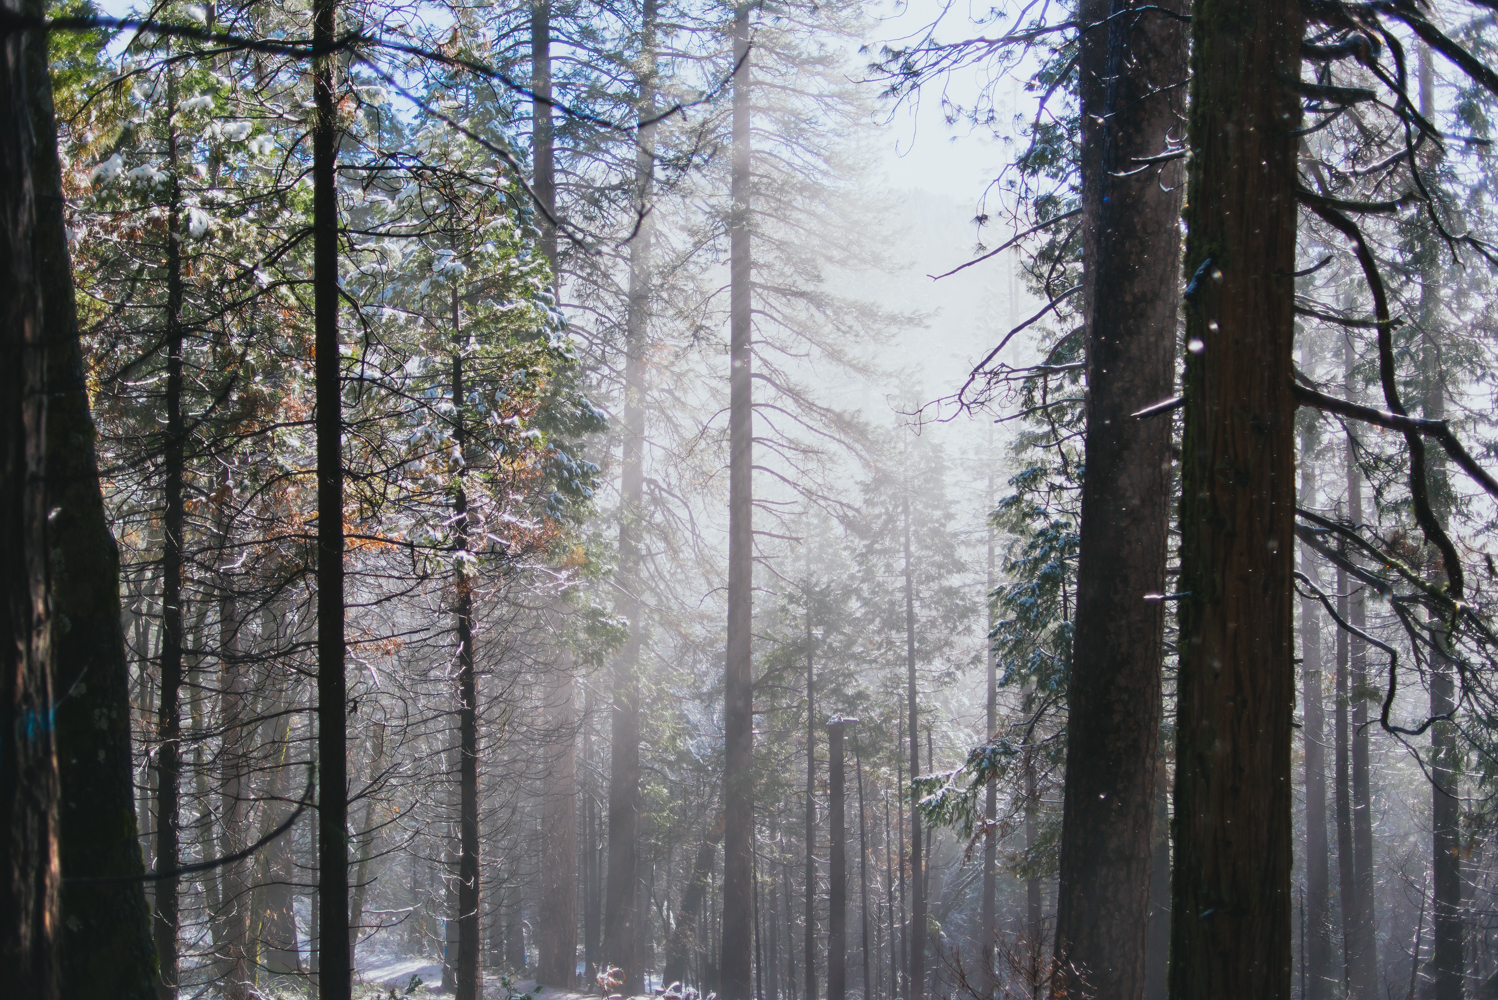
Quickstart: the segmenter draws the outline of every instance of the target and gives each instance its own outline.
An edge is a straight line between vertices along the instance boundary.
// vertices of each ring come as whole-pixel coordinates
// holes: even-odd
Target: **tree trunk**
[[[927,916],[926,881],[923,870],[922,831],[919,811],[913,807],[910,814],[911,843],[910,858],[911,899],[911,922],[907,934],[909,951],[908,966],[908,986],[910,1000],[921,1000],[925,995],[925,949],[927,934]],[[913,589],[913,570],[911,550],[911,515],[908,495],[903,501],[902,511],[903,529],[903,577],[906,629],[907,689],[907,724],[909,739],[910,774],[912,783],[920,771],[920,759]]]
[[[667,943],[667,955],[662,981],[665,986],[684,981],[688,973],[688,961],[697,938],[698,924],[711,879],[718,841],[722,839],[721,816],[713,828],[703,839],[695,856],[691,881],[683,894],[679,911]]]
[[[584,989],[592,989],[598,971],[599,951],[601,936],[601,895],[602,865],[597,802],[590,781],[588,794],[584,798],[585,861],[586,883],[584,887],[584,901],[585,910],[583,921],[585,964],[585,976]],[[591,686],[585,701],[585,715],[591,716]],[[590,748],[592,740],[591,733],[587,739]]]
[[[1462,767],[1455,723],[1439,720],[1431,728],[1433,944],[1429,964],[1433,1000],[1462,1000],[1465,969],[1462,920],[1462,860],[1460,850],[1460,801],[1458,797],[1458,776]],[[1433,234],[1427,234],[1421,249],[1421,291],[1419,311],[1424,379],[1423,417],[1433,420],[1446,419],[1446,385],[1440,363],[1446,339],[1441,319],[1440,258],[1442,247]],[[1456,710],[1454,672],[1449,630],[1443,621],[1432,621],[1430,715],[1437,719]],[[1445,454],[1441,449],[1428,450],[1425,470],[1436,515],[1444,529],[1449,519],[1449,492]],[[1429,46],[1419,45],[1420,112],[1429,122],[1434,114],[1435,80]],[[1428,575],[1438,588],[1450,582],[1434,549],[1428,558]]]
[[[167,207],[166,264],[167,299],[165,316],[167,359],[165,392],[166,434],[164,445],[164,497],[162,571],[162,629],[159,703],[157,719],[157,799],[155,915],[154,934],[160,969],[160,1000],[175,1000],[179,979],[178,938],[180,841],[181,728],[180,709],[183,657],[183,609],[182,605],[184,518],[184,423],[182,409],[183,365],[181,203],[178,142],[176,125],[177,81],[169,68],[167,91],[167,163],[170,190]]]
[[[547,705],[552,735],[542,809],[543,848],[539,910],[537,983],[572,991],[576,984],[578,903],[577,881],[577,764],[576,743],[577,717],[574,693],[573,653],[565,644],[557,650],[557,660],[551,671]]]
[[[1370,768],[1368,726],[1367,645],[1354,634],[1348,638],[1350,654],[1349,681],[1353,888],[1355,903],[1351,915],[1347,954],[1349,995],[1354,1000],[1378,1000],[1378,971],[1373,885]],[[1354,526],[1363,522],[1362,477],[1356,461],[1351,439],[1347,451],[1348,516]],[[1366,627],[1366,589],[1360,584],[1352,584],[1346,620],[1360,631]],[[1351,339],[1344,340],[1345,386],[1348,399],[1357,399]]]
[[[1171,903],[1171,848],[1169,814],[1169,784],[1168,763],[1162,752],[1157,758],[1153,840],[1149,893],[1149,910],[1145,962],[1145,1000],[1166,1000],[1168,993],[1168,979]]]
[[[1330,930],[1330,894],[1325,762],[1325,712],[1322,693],[1322,656],[1319,602],[1312,596],[1301,600],[1302,677],[1304,726],[1303,733],[1306,805],[1305,892],[1304,904],[1307,929],[1304,957],[1306,984],[1304,1000],[1325,1000],[1330,996],[1332,961]],[[1300,494],[1303,503],[1310,503],[1316,495],[1315,463],[1311,455],[1313,440],[1309,434],[1303,435]],[[1309,548],[1301,548],[1303,573],[1319,586],[1319,567]]]
[[[1203,1],[1194,6],[1186,272],[1198,277],[1188,311],[1182,474],[1178,717],[1170,995],[1177,1000],[1279,1000],[1291,994],[1291,730],[1295,676],[1293,658],[1294,405],[1291,384],[1297,207],[1295,195],[1302,15],[1294,0],[1218,5]]]
[[[0,390],[0,485],[0,566],[5,574],[0,622],[5,637],[6,659],[0,678],[0,825],[6,844],[0,888],[0,968],[5,969],[6,987],[18,996],[50,1000],[58,996],[58,794],[59,780],[53,728],[52,656],[47,604],[46,466],[46,353],[36,240],[37,202],[31,174],[34,155],[26,73],[29,47],[46,45],[45,36],[12,30],[0,37],[0,312],[5,363]],[[14,0],[0,6],[8,16],[21,13]]]
[[[1042,884],[1040,878],[1033,876],[1026,881],[1026,901],[1025,934],[1028,985],[1031,997],[1039,998],[1044,984],[1045,974],[1043,965],[1044,937],[1042,902]],[[1034,747],[1025,749],[1023,764],[1025,773],[1024,838],[1026,857],[1033,863],[1033,854],[1038,838],[1038,812],[1039,800]]]
[[[859,856],[861,959],[862,969],[861,988],[864,1000],[872,1000],[875,992],[871,969],[869,901],[868,882],[868,862],[869,850],[866,837],[865,789],[861,761],[861,752],[857,740],[854,744],[859,810]]]
[[[988,782],[985,790],[981,896],[978,947],[974,950],[981,963],[977,984],[978,1000],[994,1000],[998,987],[996,961],[997,927],[997,778]],[[996,556],[996,527],[990,522],[987,532],[985,595],[987,631],[985,635],[986,683],[986,737],[990,742],[996,738],[998,725],[997,684],[997,653],[989,636],[997,624],[996,607],[992,594],[997,584],[995,572]],[[991,510],[995,505],[995,474],[990,470],[988,477],[987,507]]]
[[[459,785],[459,851],[457,889],[458,954],[455,970],[456,1000],[479,1000],[482,993],[481,948],[479,801],[479,713],[475,664],[474,615],[472,587],[467,556],[470,550],[470,529],[466,488],[466,430],[464,414],[466,391],[464,382],[462,318],[457,285],[452,290],[453,351],[451,388],[454,411],[454,442],[460,458],[453,501],[454,536],[458,554],[454,613],[458,647]]]
[[[1165,149],[1182,116],[1186,66],[1186,25],[1160,11],[1120,17],[1130,6],[1122,0],[1086,0],[1080,6],[1081,35],[1080,71],[1084,226],[1084,316],[1087,327],[1087,413],[1074,642],[1067,696],[1067,757],[1055,939],[1055,995],[1143,1000],[1161,698],[1164,619],[1164,593],[1170,496],[1170,420],[1133,418],[1129,415],[1172,394],[1179,299],[1180,185],[1175,164],[1138,172],[1134,164]],[[1169,9],[1184,11],[1186,0],[1174,0]]]
[[[107,523],[98,478],[94,425],[88,403],[65,226],[61,176],[46,45],[27,47],[27,83],[34,148],[30,167],[37,197],[33,249],[36,281],[43,305],[41,335],[46,355],[46,508],[51,511],[49,538],[50,608],[66,624],[52,633],[55,689],[68,695],[56,705],[55,728],[59,773],[59,854],[63,878],[140,875],[144,872],[133,795],[128,664],[121,622],[118,550]],[[150,913],[141,882],[79,882],[65,885],[60,895],[63,996],[106,996],[123,1000],[152,999],[157,972]],[[44,6],[34,0],[24,8],[30,16],[43,16]]]
[[[1355,949],[1358,896],[1355,887],[1355,877],[1351,787],[1351,763],[1349,727],[1349,637],[1345,630],[1338,628],[1335,641],[1336,669],[1334,692],[1334,798],[1343,949],[1342,984],[1349,989],[1353,954]],[[1349,576],[1339,565],[1336,572],[1337,614],[1344,622],[1349,619]],[[1345,542],[1338,546],[1346,556]]]
[[[324,1000],[350,1000],[352,985],[351,958],[348,945],[348,882],[344,555],[341,381],[338,317],[338,225],[335,163],[338,145],[334,86],[335,58],[329,55],[314,59],[313,196],[316,433],[318,486],[317,647],[317,755],[319,776],[318,801],[318,866],[320,950],[320,997]],[[335,37],[337,0],[315,0],[313,22],[314,45],[331,46]]]
[[[817,958],[816,941],[817,937],[816,904],[817,878],[815,856],[816,810],[815,799],[816,758],[815,749],[815,678],[812,645],[813,640],[810,611],[810,589],[808,584],[807,593],[808,604],[805,620],[805,636],[807,647],[806,693],[807,699],[806,730],[806,746],[807,762],[804,807],[804,835],[803,839],[804,873],[804,887],[803,951],[806,1000],[817,1000],[817,981],[816,974]]]
[[[828,723],[829,745],[829,783],[830,813],[829,856],[829,930],[827,964],[827,1000],[846,1000],[847,944],[847,893],[845,800],[844,721],[839,718]]]
[[[609,805],[608,880],[604,933],[604,963],[618,965],[625,973],[625,991],[636,994],[643,991],[643,968],[639,960],[642,914],[637,912],[638,854],[640,693],[638,675],[643,626],[641,549],[643,543],[646,394],[645,371],[652,287],[653,216],[645,213],[630,247],[630,275],[625,334],[625,402],[623,420],[619,563],[620,611],[630,630],[615,666],[611,736],[612,746]],[[642,16],[642,68],[638,77],[640,119],[653,117],[655,98],[654,57],[657,6],[654,0],[647,0]],[[653,193],[653,125],[641,128],[636,156],[635,196],[639,212],[646,213]]]
[[[738,67],[733,83],[730,242],[730,407],[728,616],[725,681],[725,752],[723,798],[725,815],[724,863],[719,990],[720,1000],[748,1000],[751,994],[752,922],[752,861],[754,834],[752,653],[751,648],[753,567],[752,394],[752,330],[750,246],[751,128],[749,40],[751,6],[742,3],[735,8],[733,31],[735,60]]]
[[[241,616],[235,588],[227,568],[232,561],[229,547],[231,506],[235,492],[230,463],[224,462],[215,494],[217,540],[219,545],[218,598],[222,747],[219,760],[222,777],[219,811],[222,825],[218,845],[219,856],[234,854],[248,846],[249,813],[252,802],[247,785],[250,772],[251,729],[248,716],[249,682],[240,659]],[[222,874],[221,909],[217,919],[218,931],[216,938],[220,960],[217,974],[224,982],[228,1000],[249,1000],[248,942],[251,859],[243,859],[226,865]]]

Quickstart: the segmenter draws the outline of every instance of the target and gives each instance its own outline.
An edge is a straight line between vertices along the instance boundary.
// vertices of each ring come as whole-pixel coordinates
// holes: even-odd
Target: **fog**
[[[1492,829],[1497,504],[1490,125],[1498,90],[1492,14],[1462,5],[1126,4],[768,3],[388,0],[134,5],[108,1],[6,13],[7,184],[10,482],[18,645],[0,790],[19,802],[14,872],[40,902],[13,906],[18,995],[174,1000],[385,997],[892,1000],[1484,997],[1498,994]]]

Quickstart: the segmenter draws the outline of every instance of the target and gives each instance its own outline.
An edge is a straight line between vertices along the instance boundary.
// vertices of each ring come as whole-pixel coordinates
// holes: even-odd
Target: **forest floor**
[[[377,989],[376,995],[387,995],[387,991],[397,996],[443,995],[446,991],[441,990],[442,968],[441,962],[429,957],[395,957],[379,955],[371,957],[367,965],[360,961],[356,970],[359,982]],[[537,1000],[599,1000],[596,994],[590,995],[537,986],[534,979],[511,980],[507,992],[503,974],[496,970],[486,970],[484,976],[484,996],[490,1000],[507,1000],[511,997],[518,998],[528,995]],[[420,981],[413,990],[413,978]]]

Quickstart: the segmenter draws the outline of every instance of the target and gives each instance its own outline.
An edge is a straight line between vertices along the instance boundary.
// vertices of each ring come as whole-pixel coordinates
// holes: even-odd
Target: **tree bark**
[[[985,790],[982,874],[978,947],[975,951],[979,958],[980,970],[978,984],[979,1000],[993,1000],[998,988],[997,971],[997,810],[997,778],[988,782]],[[998,717],[997,684],[997,653],[989,636],[997,624],[995,602],[991,596],[996,586],[996,527],[990,522],[987,532],[985,594],[987,632],[985,636],[986,684],[986,737],[991,742],[997,737]],[[995,505],[995,475],[991,470],[988,476],[987,506],[991,510]]]
[[[644,989],[640,959],[640,915],[637,911],[638,881],[638,853],[640,693],[638,675],[643,625],[641,596],[643,527],[646,516],[643,493],[646,427],[646,356],[651,302],[654,220],[647,211],[653,192],[653,125],[641,128],[636,155],[635,198],[643,219],[630,247],[630,273],[625,336],[625,400],[623,420],[619,562],[620,612],[628,624],[628,635],[614,667],[608,845],[609,855],[604,934],[604,963],[619,966],[625,973],[625,991],[638,994]],[[638,114],[643,121],[653,116],[655,102],[654,56],[657,6],[655,0],[647,0],[642,16],[642,57],[645,63],[638,77]]]
[[[1353,956],[1356,945],[1357,910],[1359,899],[1355,886],[1354,844],[1352,815],[1350,734],[1349,729],[1349,637],[1345,630],[1338,628],[1335,641],[1336,671],[1334,686],[1334,801],[1336,825],[1338,869],[1338,889],[1341,912],[1343,951],[1342,981],[1344,988],[1349,988]],[[1349,619],[1349,576],[1339,565],[1336,572],[1337,615],[1345,622]],[[1343,543],[1340,547],[1344,557],[1347,551]]]
[[[684,982],[688,974],[689,962],[698,934],[698,924],[712,876],[717,844],[722,838],[721,816],[712,829],[705,835],[695,856],[690,883],[683,894],[679,911],[667,943],[667,956],[662,978],[663,985]]]
[[[1457,779],[1463,764],[1458,746],[1456,727],[1452,721],[1437,721],[1431,728],[1432,878],[1433,944],[1429,964],[1433,1000],[1462,1000],[1465,968],[1462,920],[1462,860],[1460,850],[1460,804]],[[1434,234],[1426,233],[1420,251],[1421,290],[1419,308],[1424,393],[1422,416],[1433,421],[1446,419],[1446,381],[1440,364],[1446,339],[1441,318],[1440,255],[1443,249]],[[1434,619],[1432,627],[1430,714],[1437,719],[1456,710],[1455,673],[1447,623]],[[1450,492],[1444,451],[1432,448],[1427,454],[1425,468],[1436,516],[1444,529],[1449,519]],[[1420,44],[1418,54],[1420,112],[1428,122],[1435,113],[1435,83],[1430,47]],[[1434,585],[1445,586],[1449,581],[1438,555],[1432,550],[1428,560],[1428,575]]]
[[[1061,836],[1053,992],[1058,996],[1143,1000],[1161,699],[1164,617],[1164,593],[1169,516],[1171,423],[1164,419],[1134,419],[1130,414],[1172,394],[1179,301],[1180,186],[1176,164],[1138,172],[1135,164],[1167,148],[1182,116],[1187,53],[1185,24],[1158,9],[1128,17],[1129,0],[1085,0],[1080,9],[1081,41],[1080,70],[1084,228],[1084,318],[1087,325],[1087,413],[1074,642],[1068,689],[1067,764]],[[1176,0],[1168,9],[1184,13],[1185,0]]]
[[[1294,0],[1222,5],[1203,1],[1194,5],[1186,269],[1199,277],[1188,311],[1182,474],[1179,674],[1170,994],[1176,1000],[1278,1000],[1291,994],[1291,727],[1294,695],[1293,628],[1294,406],[1291,383],[1297,208],[1295,195],[1302,15]]]
[[[1153,839],[1149,894],[1149,910],[1145,962],[1145,1000],[1166,1000],[1168,993],[1168,975],[1171,909],[1171,848],[1169,814],[1169,784],[1168,763],[1163,752],[1157,756]]]
[[[577,777],[576,731],[578,722],[574,694],[573,655],[570,647],[561,646],[551,672],[547,704],[552,736],[542,810],[543,850],[539,910],[537,982],[570,991],[576,984],[578,910]]]
[[[927,915],[926,882],[923,869],[922,828],[919,811],[913,807],[910,814],[911,843],[910,856],[911,901],[911,923],[907,933],[908,953],[908,987],[911,1000],[921,1000],[925,995],[925,949],[927,934]],[[907,690],[907,724],[909,739],[910,774],[912,781],[920,772],[920,754],[918,720],[918,694],[917,685],[910,502],[907,495],[902,504],[903,538],[903,580],[906,628]]]
[[[1378,1000],[1378,971],[1372,853],[1369,723],[1367,672],[1367,645],[1354,634],[1349,637],[1349,704],[1350,718],[1352,853],[1354,905],[1350,919],[1347,955],[1349,995],[1354,1000]],[[1355,458],[1353,443],[1349,438],[1347,453],[1348,516],[1355,526],[1363,522],[1362,475]],[[1352,584],[1346,620],[1357,630],[1366,629],[1366,590],[1361,584]],[[1347,399],[1357,399],[1351,340],[1343,341]]]
[[[1180,183],[1176,164],[1138,172],[1134,163],[1167,148],[1183,114],[1183,88],[1172,86],[1186,77],[1186,26],[1157,8],[1126,17],[1127,0],[1086,0],[1079,9],[1082,32],[1082,65],[1083,314],[1088,325],[1088,422],[1073,657],[1067,688],[1067,769],[1061,831],[1061,877],[1056,901],[1055,996],[1143,1000],[1159,719],[1165,620],[1163,594],[1170,504],[1170,421],[1128,416],[1171,394],[1180,296]],[[1183,13],[1185,0],[1170,5]]]
[[[750,204],[751,187],[750,4],[736,6],[732,31],[737,71],[733,79],[730,242],[730,407],[728,612],[725,681],[725,753],[723,794],[725,824],[719,993],[721,1000],[749,1000],[752,990],[752,861],[754,834],[752,651],[751,647],[753,566],[752,343]]]
[[[318,827],[319,987],[321,1000],[350,1000],[352,985],[351,957],[348,942],[348,880],[344,553],[341,379],[338,307],[338,213],[336,183],[336,156],[339,141],[334,89],[335,57],[328,55],[314,59],[313,189],[315,388],[318,491],[317,566]],[[337,0],[315,0],[312,33],[316,46],[331,46],[335,37]]]
[[[1305,918],[1308,928],[1303,959],[1306,979],[1305,1000],[1325,1000],[1330,995],[1332,962],[1330,927],[1330,894],[1325,762],[1325,711],[1322,693],[1322,654],[1319,604],[1313,596],[1301,600],[1301,636],[1304,727],[1303,731],[1306,807],[1305,890]],[[1316,496],[1315,462],[1311,457],[1312,438],[1303,434],[1300,495],[1304,504]],[[1301,561],[1304,574],[1319,586],[1319,566],[1308,548],[1301,547]]]
[[[54,709],[59,773],[59,853],[64,879],[144,874],[133,796],[128,667],[121,621],[118,551],[105,514],[98,477],[94,425],[89,409],[66,232],[56,129],[46,45],[27,46],[27,84],[33,137],[32,180],[37,196],[33,247],[37,286],[43,305],[41,330],[47,375],[46,506],[51,512],[49,537],[50,607],[60,624],[52,633],[55,689],[68,694]],[[157,969],[150,914],[141,882],[65,883],[60,894],[63,996],[103,996],[133,1000],[154,998]],[[28,15],[41,17],[45,7],[34,0],[24,6]]]
[[[829,930],[827,964],[827,1000],[846,1000],[847,946],[847,880],[845,802],[844,721],[839,718],[829,722],[829,788],[830,806],[829,863]]]
[[[167,295],[165,314],[167,359],[165,391],[166,433],[163,452],[164,492],[162,575],[162,625],[159,703],[157,717],[157,788],[156,869],[154,934],[160,970],[158,993],[161,1000],[175,1000],[179,979],[178,939],[180,879],[174,874],[180,864],[180,829],[181,737],[180,696],[183,661],[183,613],[182,600],[184,521],[184,423],[182,409],[183,365],[181,199],[179,149],[176,125],[177,81],[169,67],[167,91],[167,162],[169,190],[165,255]]]
[[[467,432],[464,419],[465,396],[462,319],[457,284],[452,289],[453,345],[451,387],[454,417],[454,439],[460,462],[453,499],[454,538],[459,555],[455,587],[454,615],[458,648],[459,782],[459,849],[457,891],[458,956],[455,971],[456,1000],[479,1000],[482,995],[480,881],[481,865],[479,827],[479,713],[475,661],[474,616],[471,574],[466,556],[470,551],[470,528],[466,487]]]
[[[29,47],[46,45],[44,36],[11,30],[0,37],[0,336],[5,360],[0,391],[0,562],[4,575],[0,615],[6,651],[0,682],[0,827],[6,844],[0,879],[0,968],[4,968],[7,988],[24,997],[51,1000],[58,996],[59,978],[57,929],[59,913],[58,768],[53,729],[52,655],[47,605],[46,464],[46,356],[36,239],[37,204],[32,175],[34,149],[26,73]],[[14,0],[0,6],[9,15],[22,14]]]
[[[807,696],[806,739],[807,766],[804,805],[804,835],[803,839],[804,863],[804,887],[803,951],[806,1000],[816,1000],[817,932],[816,910],[817,880],[815,853],[816,815],[815,792],[816,767],[815,736],[815,721],[816,715],[814,662],[810,604],[811,594],[808,584],[805,623],[805,637],[807,646],[806,695]]]

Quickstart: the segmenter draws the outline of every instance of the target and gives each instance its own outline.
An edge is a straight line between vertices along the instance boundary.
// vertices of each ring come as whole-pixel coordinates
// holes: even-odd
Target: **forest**
[[[457,1000],[1448,1000],[1498,998],[1498,10],[1495,0],[618,0],[202,0],[0,0],[0,744],[0,995],[28,1000],[343,1000],[450,995]]]

